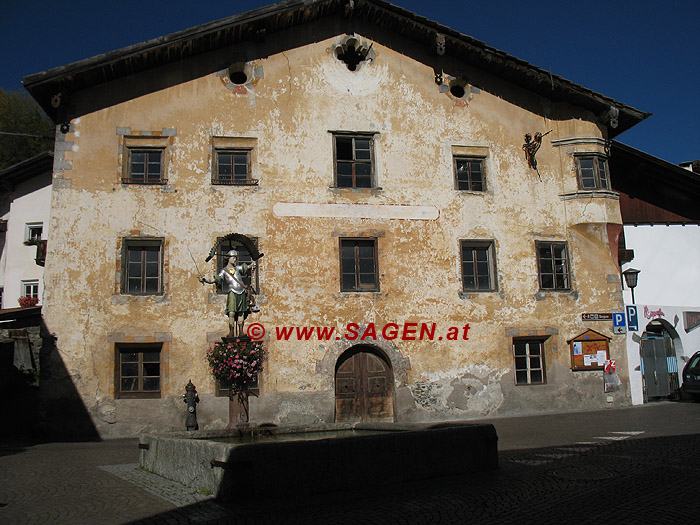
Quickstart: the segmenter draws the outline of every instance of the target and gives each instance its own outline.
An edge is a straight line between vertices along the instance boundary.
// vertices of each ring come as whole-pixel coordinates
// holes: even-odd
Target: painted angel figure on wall
[[[539,149],[540,149],[543,137],[552,132],[552,129],[544,134],[536,132],[533,140],[531,133],[526,133],[524,137],[525,138],[525,142],[522,147],[525,153],[525,156],[529,167],[536,170],[539,177],[539,172],[537,168],[537,162],[535,156]]]

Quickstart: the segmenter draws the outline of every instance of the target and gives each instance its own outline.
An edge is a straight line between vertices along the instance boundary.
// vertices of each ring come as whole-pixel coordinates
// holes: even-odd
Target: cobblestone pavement
[[[544,416],[493,421],[499,433],[507,438],[502,444],[498,471],[416,482],[380,489],[233,505],[219,504],[211,497],[139,469],[135,463],[137,456],[136,440],[112,440],[99,443],[55,443],[32,445],[6,443],[0,446],[0,521],[7,523],[164,524],[196,523],[285,524],[309,523],[340,524],[372,523],[381,524],[471,523],[484,524],[533,523],[544,524],[611,523],[667,523],[692,522],[697,514],[696,494],[700,483],[700,404],[669,405],[598,413],[569,414],[558,418]],[[514,449],[508,445],[519,441],[508,434],[518,427],[525,433],[547,433],[541,440],[547,444],[559,428],[567,434],[567,442],[557,446]],[[669,414],[679,421],[677,434],[671,425],[663,436],[656,421]],[[280,473],[289,477],[290,484],[294,483],[294,473]],[[568,435],[580,422],[586,422],[576,432]]]

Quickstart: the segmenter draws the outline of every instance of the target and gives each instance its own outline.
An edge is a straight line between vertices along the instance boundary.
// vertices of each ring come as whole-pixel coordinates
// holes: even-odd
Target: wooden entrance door
[[[362,421],[393,421],[393,373],[388,363],[378,355],[363,348],[350,350],[341,356],[336,367],[335,386],[336,418],[337,422]]]

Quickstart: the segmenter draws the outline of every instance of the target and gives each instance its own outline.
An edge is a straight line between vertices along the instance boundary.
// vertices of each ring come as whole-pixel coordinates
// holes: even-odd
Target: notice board
[[[605,362],[610,359],[609,350],[609,346],[610,338],[593,330],[589,330],[566,342],[570,345],[571,361],[571,367],[573,371],[592,370],[603,370]]]

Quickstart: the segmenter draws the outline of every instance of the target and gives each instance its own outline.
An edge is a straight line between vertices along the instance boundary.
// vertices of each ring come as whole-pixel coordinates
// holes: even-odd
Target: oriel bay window
[[[606,190],[610,189],[607,159],[600,155],[577,155],[576,158],[578,177],[579,189],[584,190],[592,190],[601,189]]]
[[[334,134],[334,155],[336,186],[342,188],[372,188],[374,184],[374,168],[373,139],[371,135]]]
[[[162,343],[120,343],[116,345],[115,398],[161,398],[161,380],[162,368],[161,357]]]
[[[567,244],[564,242],[537,242],[536,245],[540,290],[566,291],[571,289],[571,283],[569,257]]]
[[[376,239],[340,239],[340,248],[341,291],[379,291],[379,284],[377,266],[377,243]]]
[[[123,243],[122,266],[122,293],[136,295],[154,295],[163,293],[162,275],[163,271],[163,239],[125,239]]]

